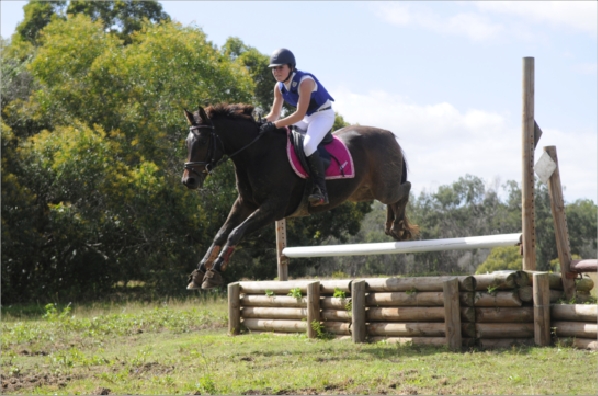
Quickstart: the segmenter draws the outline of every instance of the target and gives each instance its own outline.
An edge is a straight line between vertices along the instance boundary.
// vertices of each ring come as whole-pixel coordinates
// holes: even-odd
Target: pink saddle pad
[[[352,178],[355,176],[353,160],[351,154],[345,144],[336,136],[333,135],[333,141],[325,146],[326,149],[331,156],[331,161],[329,166],[326,171],[326,179]],[[287,144],[286,148],[288,160],[297,176],[304,178],[308,178],[308,173],[301,164],[296,154],[291,141],[291,131],[287,129]]]

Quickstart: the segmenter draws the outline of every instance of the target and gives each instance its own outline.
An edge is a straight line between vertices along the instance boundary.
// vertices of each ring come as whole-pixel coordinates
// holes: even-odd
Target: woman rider
[[[325,171],[317,150],[317,146],[331,129],[334,122],[335,116],[331,106],[333,99],[324,87],[313,74],[300,71],[296,69],[295,57],[292,52],[286,49],[279,49],[272,54],[269,66],[277,83],[274,87],[274,101],[270,112],[265,118],[265,122],[261,127],[261,131],[270,131],[290,125],[295,125],[301,130],[306,130],[304,141],[304,150],[309,167],[309,174],[314,181],[315,187],[313,192],[309,197],[310,205],[315,206],[328,204],[328,200],[325,177]],[[297,109],[287,117],[280,119],[283,101],[285,101]]]

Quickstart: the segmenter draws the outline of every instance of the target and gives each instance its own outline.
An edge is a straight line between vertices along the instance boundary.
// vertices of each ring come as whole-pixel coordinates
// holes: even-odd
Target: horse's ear
[[[194,124],[194,117],[192,113],[185,109],[184,108],[184,113],[185,117],[187,120],[190,126]]]
[[[204,109],[203,109],[200,105],[198,109],[200,117],[203,122],[207,122],[208,118],[206,113]]]

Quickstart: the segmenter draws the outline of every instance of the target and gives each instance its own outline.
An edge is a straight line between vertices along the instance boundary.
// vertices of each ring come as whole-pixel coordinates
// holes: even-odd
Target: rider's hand
[[[273,131],[277,129],[274,123],[269,121],[265,122],[260,126],[260,131],[261,133]]]

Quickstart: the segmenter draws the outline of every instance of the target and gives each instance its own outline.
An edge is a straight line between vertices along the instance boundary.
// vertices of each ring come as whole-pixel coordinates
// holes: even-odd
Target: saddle
[[[290,126],[291,132],[291,143],[292,145],[298,160],[304,169],[309,169],[304,150],[304,140],[305,136],[304,131],[300,131],[295,125]],[[326,169],[330,166],[331,156],[329,152],[327,151],[325,146],[333,142],[332,130],[330,129],[319,144],[317,150],[322,162],[324,169]]]
[[[329,131],[325,136],[318,146],[317,150],[326,171],[326,179],[353,178],[355,175],[352,156],[346,145],[336,136]],[[306,179],[310,178],[306,169],[309,169],[303,147],[304,138],[304,134],[293,126],[287,129],[287,156],[289,162],[297,176]]]
[[[336,136],[329,131],[319,145],[317,149],[326,171],[326,179],[338,179],[351,178],[355,177],[355,170],[351,154],[346,145]],[[288,161],[297,176],[306,180],[303,198],[294,213],[286,217],[292,217],[309,215],[308,195],[312,192],[314,184],[307,171],[308,167],[307,160],[303,148],[304,134],[291,127],[287,127],[287,146],[286,148]]]

